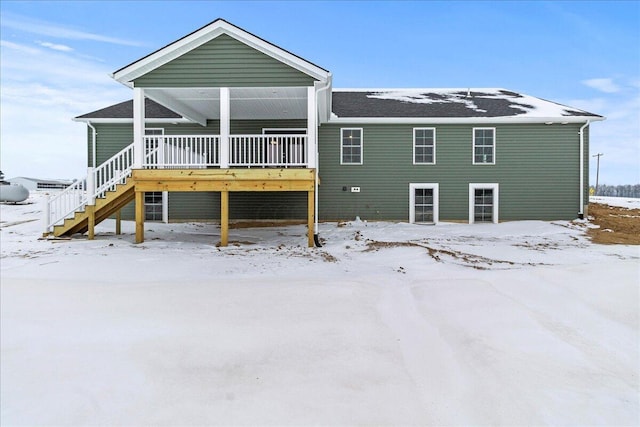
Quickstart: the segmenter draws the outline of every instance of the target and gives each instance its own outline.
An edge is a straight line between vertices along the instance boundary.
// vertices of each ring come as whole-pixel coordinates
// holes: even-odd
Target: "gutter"
[[[590,120],[587,120],[585,124],[581,126],[579,131],[580,149],[580,164],[579,168],[580,178],[580,202],[578,214],[579,218],[582,219],[584,218],[584,129],[590,124]]]
[[[589,122],[606,120],[604,117],[596,116],[532,117],[505,116],[497,117],[393,117],[338,117],[334,116],[329,118],[328,124],[477,124],[544,124],[548,125],[557,124],[582,123],[586,120]]]
[[[95,128],[90,121],[86,121],[87,125],[92,129],[92,167],[96,167],[97,156],[96,153],[96,142],[97,132]]]
[[[76,122],[95,123],[124,124],[133,123],[133,118],[75,118],[71,120]],[[183,118],[145,118],[145,123],[171,124],[184,123],[193,123],[187,119]]]
[[[314,206],[315,210],[314,215],[314,242],[316,247],[322,247],[319,238],[319,194],[319,146],[318,140],[319,120],[316,120],[316,139],[315,143],[316,155],[316,163],[315,167],[316,171],[315,176],[315,187],[314,198],[315,196]],[[316,115],[319,96],[318,98],[319,93],[325,91],[331,87],[331,81],[329,76],[329,79],[324,87],[316,90]],[[332,105],[327,105],[327,107],[330,111]]]

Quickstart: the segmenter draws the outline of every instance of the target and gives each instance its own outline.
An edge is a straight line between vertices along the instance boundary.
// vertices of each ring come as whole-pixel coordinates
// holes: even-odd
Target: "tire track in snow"
[[[417,309],[410,285],[383,290],[378,307],[382,320],[396,337],[403,357],[405,370],[414,383],[431,424],[463,424],[472,419],[465,414],[457,404],[462,397],[461,391],[465,388],[465,381],[461,376],[453,349],[447,344],[436,327],[428,322]]]

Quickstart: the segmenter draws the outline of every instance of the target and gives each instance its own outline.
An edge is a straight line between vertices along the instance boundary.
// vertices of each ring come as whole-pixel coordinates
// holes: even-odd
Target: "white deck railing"
[[[107,191],[115,189],[116,185],[124,182],[132,174],[134,158],[134,144],[130,144],[118,153],[96,168],[90,168],[86,177],[77,181],[62,191],[48,198],[45,204],[45,233],[51,232],[54,226],[73,216],[76,211],[81,210],[88,204],[94,204],[96,198],[104,197]],[[229,137],[228,163],[230,167],[307,167],[308,140],[306,135],[282,135],[233,135]],[[156,135],[144,137],[145,153],[143,160],[143,168],[196,168],[217,167],[221,166],[220,149],[220,137],[216,135]]]
[[[73,216],[76,211],[83,209],[89,203],[93,204],[95,199],[104,196],[107,191],[114,189],[118,183],[124,183],[127,177],[131,174],[133,162],[133,144],[130,144],[97,168],[89,168],[87,176],[71,185],[62,191],[46,199],[45,204],[45,233],[51,232],[54,226]]]
[[[303,167],[307,165],[307,135],[231,135],[229,143],[229,166],[260,167]]]
[[[211,167],[220,165],[219,146],[220,137],[216,135],[165,135],[161,136],[145,136],[144,140],[147,155],[143,167],[148,168],[200,168]]]

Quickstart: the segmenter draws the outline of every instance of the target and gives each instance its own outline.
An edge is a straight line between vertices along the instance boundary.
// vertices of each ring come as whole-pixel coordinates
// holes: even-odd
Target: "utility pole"
[[[597,157],[597,174],[596,178],[595,195],[597,196],[598,187],[599,181],[599,169],[600,157],[604,155],[603,153],[599,153],[592,156],[593,157]]]

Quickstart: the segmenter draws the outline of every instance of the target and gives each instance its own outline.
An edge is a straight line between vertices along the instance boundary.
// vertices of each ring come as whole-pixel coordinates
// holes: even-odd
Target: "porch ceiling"
[[[250,88],[230,88],[230,109],[231,119],[307,119],[307,87],[252,87]],[[199,118],[218,119],[220,115],[220,88],[150,88],[145,90],[145,95],[187,118],[200,122]]]

